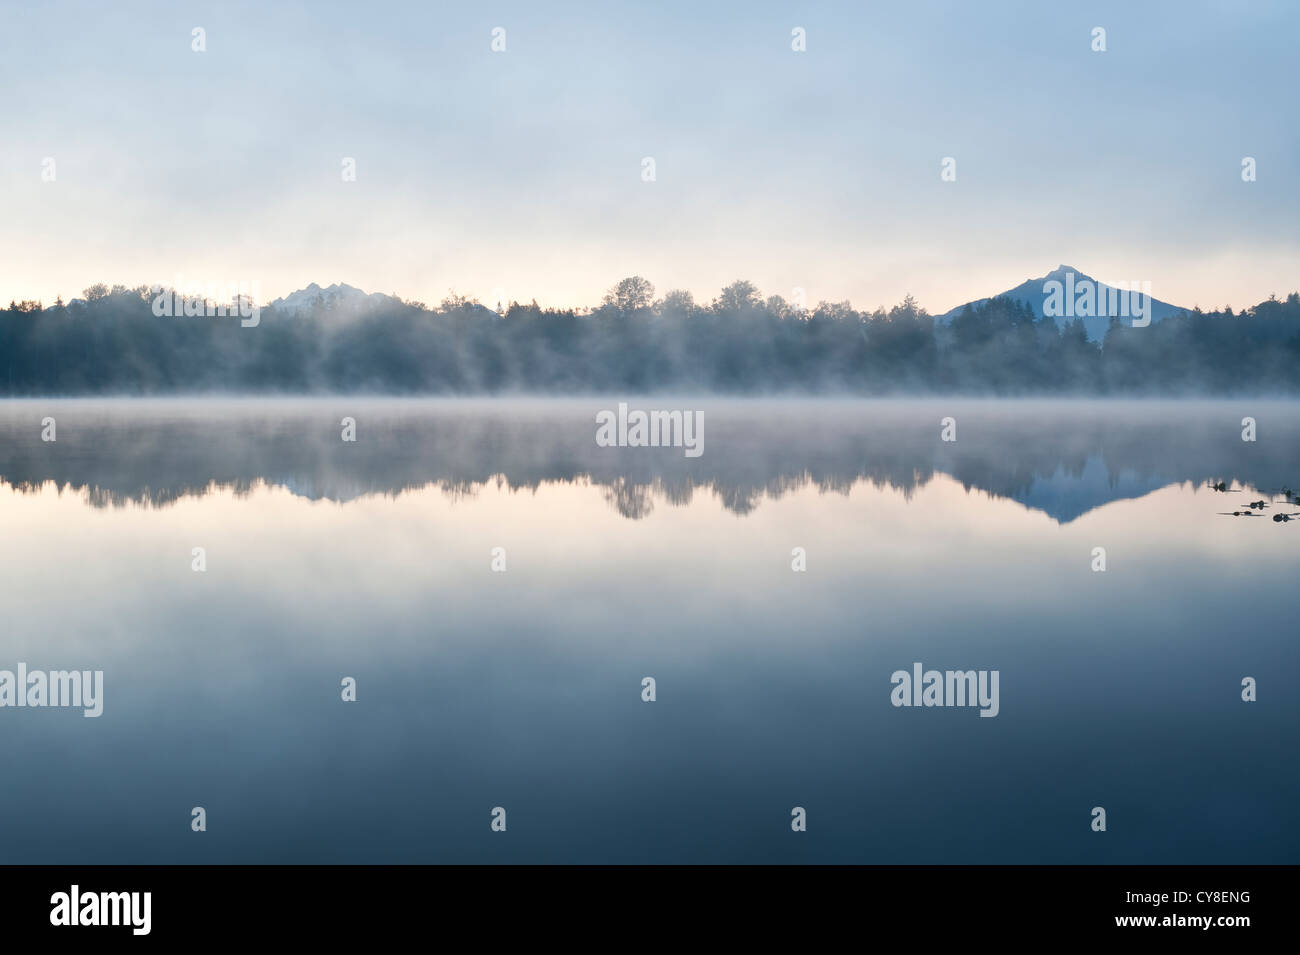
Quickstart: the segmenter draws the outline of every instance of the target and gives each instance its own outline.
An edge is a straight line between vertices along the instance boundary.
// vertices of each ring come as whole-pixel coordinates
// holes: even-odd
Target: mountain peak
[[[323,288],[314,281],[304,288],[271,302],[270,307],[285,312],[295,313],[312,310],[318,304],[334,312],[355,313],[373,305],[396,302],[393,297],[379,293],[366,293],[360,289],[344,283],[335,283]]]
[[[1063,289],[1067,297],[1091,283],[1098,298],[1118,302],[1120,298],[1106,299],[1112,291],[1123,297],[1138,293],[1115,289],[1066,264],[1061,264],[1041,278],[1027,280],[1016,287],[992,296],[960,305],[937,318],[940,323],[949,323],[967,307],[981,305],[996,297],[1004,297],[1027,305],[1040,320],[1044,318],[1048,292],[1045,287],[1048,282],[1058,282],[1063,287],[1055,291],[1058,296]],[[1082,321],[1089,340],[1099,341],[1103,338],[1112,317],[1094,304],[1076,314],[1072,301],[1066,304],[1065,314],[1052,316],[1059,326],[1077,320]],[[1149,321],[1156,322],[1186,309],[1150,297]],[[1127,321],[1131,313],[1124,311],[1122,320]]]

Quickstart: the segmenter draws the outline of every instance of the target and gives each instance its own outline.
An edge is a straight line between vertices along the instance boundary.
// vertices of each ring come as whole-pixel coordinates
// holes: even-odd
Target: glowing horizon
[[[341,3],[270,9],[248,2],[187,9],[152,1],[119,12],[81,1],[32,11],[0,40],[8,144],[0,163],[0,301],[73,299],[92,284],[165,285],[176,275],[256,283],[265,302],[310,285],[341,283],[435,305],[451,291],[493,305],[499,297],[557,308],[594,306],[619,278],[642,274],[662,293],[680,287],[705,304],[730,282],[748,278],[766,294],[889,308],[910,294],[932,314],[1003,291],[1066,262],[1094,277],[1151,281],[1153,296],[1179,306],[1240,309],[1298,289],[1300,152],[1289,116],[1299,71],[1289,48],[1300,10],[1282,3],[1094,4],[1084,18],[1067,9],[981,10],[935,0],[899,9],[799,9],[768,2],[704,11],[679,1],[648,11],[505,3],[488,16],[471,7],[433,11],[415,3],[369,12]],[[1107,29],[1107,50],[1091,49],[1096,24]],[[955,157],[956,180],[940,179],[943,158]],[[791,49],[794,28],[806,31],[806,51]],[[1246,156],[1259,166],[1254,182],[1241,177]],[[504,51],[491,49],[496,27],[506,30]],[[193,50],[192,30],[203,29],[204,50]],[[655,159],[653,182],[643,178],[645,158]]]
[[[503,303],[529,304],[534,300],[544,309],[585,311],[597,308],[605,294],[624,274],[602,286],[592,285],[587,292],[568,294],[530,294],[528,290],[517,286],[488,288],[480,291],[452,285],[442,291],[424,294],[389,288],[371,287],[344,278],[312,279],[301,284],[276,286],[270,292],[259,282],[253,299],[262,306],[306,288],[314,282],[323,289],[335,284],[348,285],[367,293],[380,292],[434,308],[452,292],[493,309],[498,304],[497,289],[506,293]],[[965,303],[990,297],[1047,274],[1056,266],[1042,265],[1017,276],[1005,269],[989,270],[988,274],[1006,276],[990,279],[985,287],[945,299],[939,304],[928,302],[914,292],[905,291],[891,299],[868,300],[830,294],[821,295],[814,289],[804,289],[810,309],[822,301],[837,303],[847,300],[858,311],[887,310],[910,295],[931,315],[941,315]],[[1300,275],[1289,283],[1267,288],[1256,294],[1244,292],[1238,300],[1223,300],[1223,296],[1199,298],[1153,288],[1151,296],[1174,305],[1191,309],[1199,307],[1208,312],[1226,306],[1238,311],[1256,305],[1274,296],[1280,299],[1300,289]],[[56,292],[52,295],[0,294],[0,308],[8,301],[40,300],[47,307],[60,298],[65,302],[84,297],[84,292],[97,282],[134,288],[148,286],[174,287],[171,280],[157,279],[127,282],[116,279],[101,278],[87,283],[75,293]],[[644,273],[628,272],[648,278],[655,287],[655,298],[662,298],[667,292],[684,289],[690,292],[698,305],[705,306],[715,299],[722,288],[734,281],[751,277],[738,274],[712,288],[657,283]],[[1126,280],[1119,270],[1110,274],[1078,266],[1078,271],[1106,284],[1117,284]],[[756,282],[763,299],[776,294],[790,302],[799,286],[777,290]]]

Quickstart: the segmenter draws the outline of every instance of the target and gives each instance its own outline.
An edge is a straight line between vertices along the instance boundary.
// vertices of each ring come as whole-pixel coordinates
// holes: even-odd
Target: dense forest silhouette
[[[674,291],[657,300],[650,282],[633,276],[618,283],[595,310],[553,309],[514,302],[494,310],[453,293],[436,308],[387,296],[355,308],[323,300],[302,311],[265,308],[256,327],[241,327],[240,317],[157,317],[150,289],[96,286],[71,303],[14,302],[0,314],[0,392],[10,395],[145,394],[225,392],[439,394],[646,392],[687,388],[729,394],[779,393],[1162,394],[1294,393],[1300,390],[1300,295],[1272,298],[1242,312],[1193,310],[1137,329],[1113,320],[1102,342],[1088,341],[1081,323],[1039,319],[1027,305],[1004,297],[968,307],[948,324],[938,322],[910,297],[890,310],[858,311],[845,301],[798,310],[777,295],[764,299],[749,281],[734,282],[709,304],[697,304],[688,292]]]

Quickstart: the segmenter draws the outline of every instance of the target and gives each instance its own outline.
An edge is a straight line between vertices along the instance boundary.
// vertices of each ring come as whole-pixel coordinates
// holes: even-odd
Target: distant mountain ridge
[[[1045,306],[1051,296],[1048,283],[1057,282],[1064,291],[1067,306],[1072,305],[1070,290],[1079,289],[1090,283],[1100,295],[1113,296],[1113,301],[1135,293],[1100,282],[1072,267],[1062,264],[1041,278],[1031,279],[1014,288],[996,295],[963,304],[937,317],[938,322],[948,324],[967,307],[980,305],[994,298],[1005,297],[1028,305],[1039,319],[1047,317]],[[1072,314],[1052,316],[1059,327],[1073,320],[1082,320],[1089,340],[1098,341],[1103,339],[1112,317],[1103,307],[1097,309],[1101,314],[1073,316]],[[1150,302],[1150,321],[1154,323],[1189,310],[1151,297]],[[1131,316],[1126,316],[1121,319],[1127,325],[1131,320]]]
[[[1136,298],[1137,293],[1101,282],[1077,269],[1063,264],[1042,277],[1030,279],[1010,290],[962,304],[935,318],[942,324],[948,324],[966,308],[982,305],[996,298],[1007,298],[1027,305],[1038,319],[1047,317],[1047,304],[1053,296],[1050,283],[1058,283],[1057,297],[1052,317],[1059,327],[1073,320],[1082,320],[1089,341],[1102,341],[1113,315],[1106,307],[1107,303],[1123,302],[1125,307],[1115,313],[1125,325],[1133,319],[1127,307],[1128,297]],[[400,298],[380,293],[369,293],[345,283],[336,283],[324,288],[314,282],[304,288],[272,301],[269,306],[282,312],[294,314],[309,311],[318,304],[327,309],[345,313],[356,313],[372,307],[402,303]],[[1153,323],[1190,310],[1151,296],[1149,320]],[[1075,293],[1090,285],[1099,300],[1092,310],[1098,314],[1075,314]],[[497,318],[497,312],[473,302],[474,310]]]
[[[283,312],[295,313],[310,310],[318,303],[327,308],[343,311],[356,311],[368,306],[399,304],[400,300],[392,296],[381,293],[367,293],[360,289],[343,283],[337,283],[324,288],[314,282],[304,288],[272,301],[269,306]]]

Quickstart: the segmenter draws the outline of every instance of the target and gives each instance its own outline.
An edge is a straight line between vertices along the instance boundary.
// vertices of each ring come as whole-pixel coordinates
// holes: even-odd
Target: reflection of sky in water
[[[1176,484],[1145,493],[1140,479],[1063,524],[1040,509],[1042,495],[1071,495],[1062,475],[1026,490],[1024,504],[940,474],[906,489],[859,480],[831,493],[807,484],[764,499],[742,516],[724,506],[725,490],[702,491],[675,505],[658,498],[638,521],[609,506],[610,487],[586,477],[516,489],[490,479],[461,494],[430,487],[329,501],[266,484],[180,496],[165,505],[88,506],[89,490],[0,486],[1,666],[103,668],[105,715],[88,721],[77,711],[0,709],[0,759],[11,770],[0,803],[5,861],[1003,861],[1296,862],[1298,671],[1293,621],[1300,526],[1212,517],[1226,497]],[[891,708],[889,674],[918,660],[931,667],[1001,670],[1001,716],[979,720],[974,710]],[[341,676],[359,679],[359,703],[339,702]],[[1240,703],[1240,678],[1258,678],[1260,703]],[[207,807],[209,832],[189,832],[189,807]],[[488,831],[490,808],[508,808],[509,833]],[[809,832],[789,832],[789,809],[808,807]],[[491,547],[508,548],[509,572],[488,571]],[[1107,807],[1109,832],[1088,831],[1092,806]],[[643,675],[657,677],[658,703],[639,701]],[[808,549],[808,573],[790,572],[791,547]],[[1093,546],[1108,548],[1108,573],[1089,571]],[[207,548],[208,573],[190,572],[190,548]],[[1090,487],[1095,466],[1086,454],[1075,472]],[[144,476],[165,465],[142,459]]]

